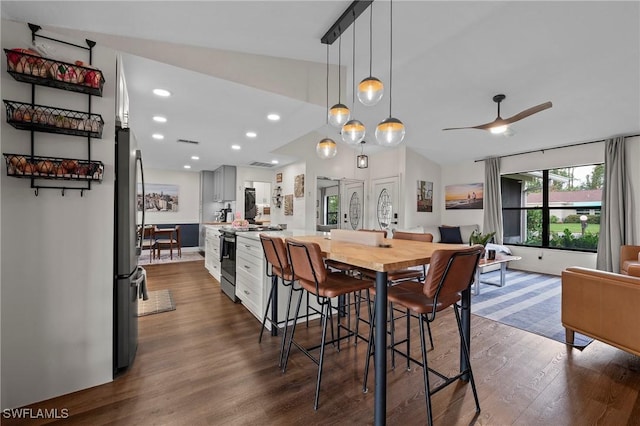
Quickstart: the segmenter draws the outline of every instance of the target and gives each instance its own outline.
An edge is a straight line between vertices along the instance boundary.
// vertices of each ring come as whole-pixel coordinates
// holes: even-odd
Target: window
[[[596,251],[598,242],[602,189],[604,177],[604,164],[525,172],[501,176],[503,213],[504,243],[546,248],[554,248],[585,251]]]
[[[325,213],[325,224],[329,225],[338,224],[339,204],[339,195],[331,195],[325,197],[325,204],[326,208]]]

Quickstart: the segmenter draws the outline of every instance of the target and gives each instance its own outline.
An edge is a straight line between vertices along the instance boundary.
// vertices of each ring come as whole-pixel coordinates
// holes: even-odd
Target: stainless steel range
[[[281,230],[280,226],[261,226],[251,225],[247,228],[239,229],[228,227],[223,227],[220,231],[221,235],[220,242],[220,252],[221,274],[220,282],[222,291],[236,304],[239,300],[235,295],[236,281],[236,233],[241,232],[259,232],[271,230]]]

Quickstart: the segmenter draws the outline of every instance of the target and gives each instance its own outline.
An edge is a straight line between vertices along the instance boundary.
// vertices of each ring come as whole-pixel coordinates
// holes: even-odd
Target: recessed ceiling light
[[[199,156],[191,156],[191,159],[194,160],[199,160]]]
[[[274,160],[271,161],[272,164],[278,164],[279,162],[279,161],[274,159]]]
[[[163,97],[167,97],[171,96],[171,92],[167,91],[169,90],[162,89],[156,88],[158,89],[154,89],[153,92],[155,95]]]
[[[164,137],[162,134],[155,133],[157,134],[153,134],[152,137],[157,140],[161,140],[165,138]]]
[[[186,169],[190,169],[192,167],[189,165],[184,165],[185,170]]]
[[[250,132],[246,132],[246,136],[250,138],[254,138],[257,137],[257,133],[252,131],[248,131]]]
[[[153,116],[153,120],[160,123],[165,123],[167,122],[167,118],[162,116]]]
[[[235,150],[240,150],[241,148],[241,146],[239,145],[232,145],[231,148]]]
[[[268,120],[272,121],[276,121],[280,120],[280,116],[278,114],[272,113],[267,116]]]

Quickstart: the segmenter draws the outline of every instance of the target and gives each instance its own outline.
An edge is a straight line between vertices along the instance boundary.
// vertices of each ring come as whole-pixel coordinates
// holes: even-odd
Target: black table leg
[[[272,278],[272,285],[274,286],[273,291],[273,298],[271,308],[271,316],[272,320],[271,333],[272,336],[278,336],[278,276],[274,275]]]
[[[377,426],[385,425],[386,421],[386,375],[387,355],[386,351],[387,345],[387,335],[386,331],[387,319],[387,282],[388,276],[387,272],[383,272],[377,271],[375,287],[376,291],[375,310],[375,321],[377,325],[375,332],[375,340],[376,348],[374,354],[375,378],[374,411],[374,424]]]
[[[461,293],[461,320],[463,337],[469,349],[469,353],[471,353],[470,342],[470,321],[471,289],[468,288]],[[470,367],[464,355],[462,346],[460,349],[460,371],[464,371]],[[469,375],[466,374],[461,377],[464,381],[469,381]]]

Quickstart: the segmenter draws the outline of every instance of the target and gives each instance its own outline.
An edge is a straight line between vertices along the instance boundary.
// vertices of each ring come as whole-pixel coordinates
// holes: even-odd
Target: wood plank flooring
[[[366,343],[344,343],[339,353],[332,347],[327,347],[319,410],[313,411],[317,366],[293,348],[286,374],[277,368],[280,338],[265,333],[262,344],[257,343],[260,324],[248,311],[222,294],[219,285],[199,261],[147,266],[149,290],[171,289],[177,306],[177,310],[140,318],[140,337],[137,357],[130,371],[108,384],[31,405],[32,409],[68,409],[70,418],[58,421],[62,424],[103,425],[294,425],[373,424],[373,392],[362,393],[362,380]],[[465,383],[453,384],[433,397],[434,420],[437,425],[640,425],[640,358],[596,341],[581,352],[554,341],[472,315],[472,360],[482,411],[476,416],[471,387]],[[407,372],[402,358],[398,358],[396,368],[388,372],[387,423],[391,425],[426,424],[422,370],[414,366]],[[429,353],[429,365],[445,372],[454,372],[458,364],[458,342],[453,314],[448,312],[438,317],[433,326],[435,350]],[[309,328],[299,327],[299,340],[319,342],[319,327],[313,323]],[[419,357],[418,330],[414,323],[412,353]],[[45,420],[24,422],[2,418],[2,424],[44,424]],[[371,370],[368,386],[373,390],[373,374]],[[399,320],[396,327],[403,328],[405,323]]]

